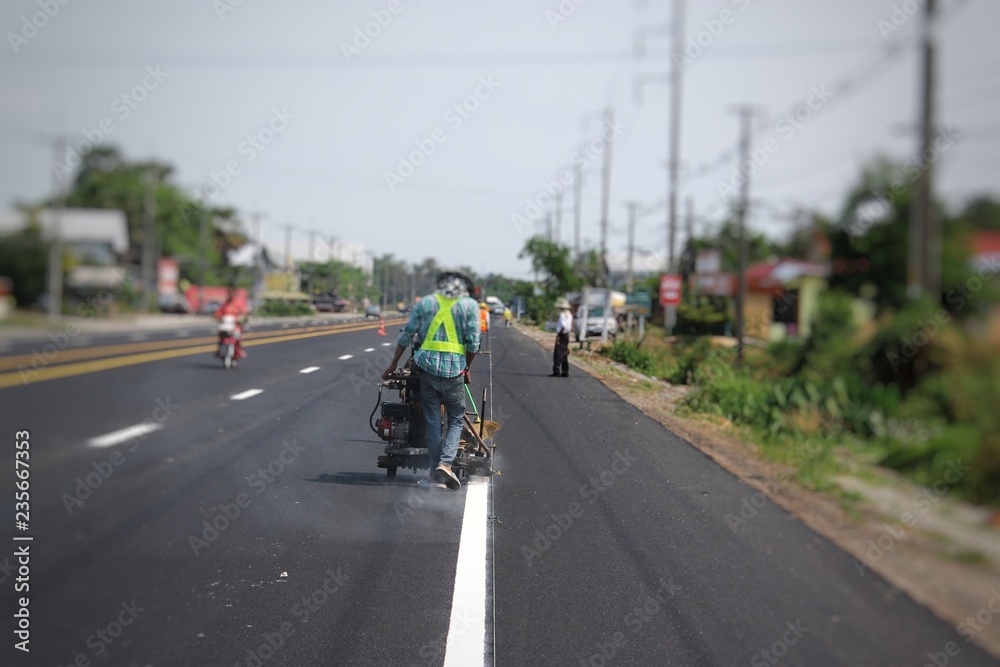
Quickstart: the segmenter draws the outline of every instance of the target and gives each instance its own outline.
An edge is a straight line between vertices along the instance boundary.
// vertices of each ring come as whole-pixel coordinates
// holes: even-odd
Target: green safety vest
[[[459,343],[457,331],[451,308],[459,299],[446,299],[439,294],[435,293],[439,308],[429,326],[423,343],[420,349],[426,351],[455,353],[465,355],[465,346]],[[444,325],[447,341],[433,340],[438,331]]]

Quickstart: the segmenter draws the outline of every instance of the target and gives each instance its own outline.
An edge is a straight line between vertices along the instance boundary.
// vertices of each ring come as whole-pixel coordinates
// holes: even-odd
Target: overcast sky
[[[0,59],[0,207],[44,197],[54,188],[50,136],[66,135],[73,146],[101,131],[131,159],[156,158],[175,166],[178,183],[246,213],[262,211],[265,240],[281,248],[284,224],[296,225],[295,243],[305,244],[308,228],[415,263],[430,255],[443,264],[528,278],[527,263],[516,255],[537,226],[512,223],[566,166],[591,158],[582,204],[582,243],[599,244],[601,152],[577,159],[578,146],[601,135],[601,110],[612,105],[620,128],[612,155],[610,252],[625,252],[627,200],[655,209],[639,221],[636,245],[659,262],[665,249],[668,86],[653,83],[642,86],[641,104],[634,97],[635,81],[667,73],[670,62],[662,28],[671,20],[666,0],[563,0],[576,11],[563,17],[559,0],[406,1],[120,0],[7,0],[0,10],[5,41]],[[763,201],[749,220],[753,228],[780,237],[792,224],[781,214],[799,204],[835,213],[863,163],[881,152],[904,160],[918,151],[912,125],[918,119],[919,63],[915,47],[922,22],[905,14],[917,0],[689,0],[685,32],[706,46],[685,64],[681,157],[690,175],[682,181],[681,198],[693,197],[699,230],[720,218],[732,162],[718,162],[739,140],[733,104],[750,103],[762,110],[754,147],[772,149],[751,180],[752,197]],[[997,193],[1000,174],[1000,42],[995,38],[1000,6],[995,0],[941,0],[939,122],[960,136],[938,161],[940,193],[954,207],[976,193]],[[411,174],[400,170],[400,158],[421,149],[434,149]],[[572,244],[572,195],[568,187],[560,238]],[[804,123],[775,125],[781,115],[808,100],[817,110],[799,110]],[[632,57],[636,34],[650,32],[645,59]],[[356,36],[367,28],[375,36],[367,44]],[[892,44],[904,45],[898,56],[886,55]],[[211,188],[213,172],[225,188]]]

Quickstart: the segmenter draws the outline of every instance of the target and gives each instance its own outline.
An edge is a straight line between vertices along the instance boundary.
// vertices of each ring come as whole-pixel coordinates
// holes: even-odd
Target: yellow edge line
[[[94,372],[167,359],[204,353],[217,349],[217,345],[215,343],[175,350],[166,350],[63,365],[38,369],[29,377],[22,377],[21,372],[0,373],[0,389],[13,386],[74,376]],[[247,347],[364,330],[377,328],[373,323],[349,328],[307,333],[289,336],[283,336],[253,340],[249,340],[245,343]]]
[[[76,349],[64,349],[58,352],[58,356],[48,365],[61,364],[69,362],[151,350],[162,350],[170,348],[179,348],[196,344],[209,344],[216,340],[216,336],[201,336],[196,338],[128,343]],[[42,353],[27,353],[14,356],[0,357],[0,371],[16,369],[20,365],[30,366],[35,357],[45,358]],[[300,332],[312,332],[321,327],[323,331],[341,330],[345,327],[355,326],[362,323],[355,322],[292,328],[280,331],[281,335],[293,335]],[[280,332],[250,332],[244,339],[248,341],[260,336],[275,334]]]

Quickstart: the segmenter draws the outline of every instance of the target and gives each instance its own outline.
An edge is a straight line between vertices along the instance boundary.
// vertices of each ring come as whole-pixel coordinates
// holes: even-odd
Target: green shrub
[[[275,299],[267,299],[257,311],[257,315],[264,317],[290,317],[308,315],[313,312],[309,303],[305,301],[287,301]]]
[[[616,361],[647,375],[653,375],[656,367],[656,361],[651,353],[640,348],[638,344],[622,340],[617,340],[610,346],[605,346],[600,353]]]

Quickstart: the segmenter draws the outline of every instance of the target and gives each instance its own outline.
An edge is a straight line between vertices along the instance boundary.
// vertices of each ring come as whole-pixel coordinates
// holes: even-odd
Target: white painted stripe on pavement
[[[367,348],[363,351],[368,352],[370,352],[374,351],[375,348]]]
[[[473,483],[466,486],[466,501],[456,571],[452,609],[444,663],[444,667],[465,667],[482,664],[485,660],[487,552],[488,483]]]
[[[391,343],[383,343],[382,346],[391,346]]]
[[[258,395],[264,392],[262,389],[252,389],[236,394],[230,396],[230,400],[244,400]]]
[[[162,428],[162,424],[156,423],[145,423],[125,428],[105,435],[92,438],[88,441],[88,445],[96,447],[109,447],[129,441],[146,434]]]
[[[307,374],[320,370],[320,367],[316,367],[314,366],[312,367],[308,367],[299,371],[300,374]]]
[[[348,355],[344,355],[337,358],[340,360],[347,360],[354,357],[353,356],[353,355],[347,354]]]

